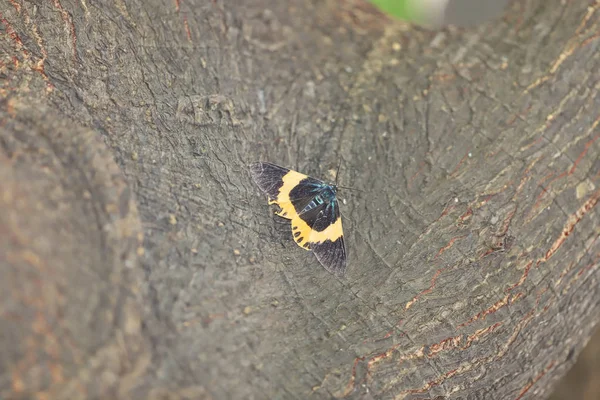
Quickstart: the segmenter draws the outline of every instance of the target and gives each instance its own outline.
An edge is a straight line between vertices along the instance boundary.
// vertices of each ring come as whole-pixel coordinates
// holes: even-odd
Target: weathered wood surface
[[[385,19],[359,1],[189,0],[91,2],[59,0],[40,2],[5,0],[0,12],[0,176],[1,182],[0,399],[80,399],[86,398],[161,399],[337,398],[360,399],[515,399],[544,397],[570,366],[600,318],[600,159],[600,6],[599,2],[515,1],[502,19],[473,29],[429,32]],[[292,242],[288,226],[275,219],[249,178],[245,165],[257,159],[272,161],[327,180],[341,159],[340,183],[366,192],[341,192],[350,262],[346,277],[338,280]]]

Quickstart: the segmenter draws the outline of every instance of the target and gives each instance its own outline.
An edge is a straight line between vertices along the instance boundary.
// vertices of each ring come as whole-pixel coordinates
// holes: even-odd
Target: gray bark
[[[600,59],[599,46],[600,2],[514,1],[502,18],[472,29],[431,32],[390,20],[360,1],[67,1],[42,2],[10,0],[4,2],[0,17],[0,146],[1,211],[0,216],[0,398],[13,399],[230,399],[294,398],[401,399],[518,399],[545,397],[573,362],[600,319],[600,156]],[[364,191],[340,191],[349,265],[344,279],[331,275],[293,242],[288,224],[277,219],[248,177],[247,162],[267,160],[331,182],[340,159],[340,184]]]

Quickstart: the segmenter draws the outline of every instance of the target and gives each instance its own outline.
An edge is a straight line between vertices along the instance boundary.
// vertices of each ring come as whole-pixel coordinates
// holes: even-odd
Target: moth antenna
[[[342,186],[337,186],[336,184],[336,188],[337,187],[348,190],[352,190],[361,192],[365,192],[365,191],[360,189],[348,187]]]
[[[340,159],[336,173],[336,177],[335,186],[337,186],[339,177],[339,172],[341,165],[341,160],[342,162],[341,157]]]

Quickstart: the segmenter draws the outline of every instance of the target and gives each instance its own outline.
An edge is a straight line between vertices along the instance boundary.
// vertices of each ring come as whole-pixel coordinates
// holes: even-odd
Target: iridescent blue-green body
[[[300,212],[300,214],[310,211],[310,210],[322,205],[325,204],[325,206],[331,206],[334,210],[336,203],[336,194],[337,188],[334,186],[326,184],[314,184],[314,192],[316,192],[313,198]]]

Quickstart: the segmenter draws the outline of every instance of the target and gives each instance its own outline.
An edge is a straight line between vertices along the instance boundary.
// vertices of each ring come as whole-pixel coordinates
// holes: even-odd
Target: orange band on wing
[[[297,186],[307,176],[294,171],[290,171],[282,178],[283,184],[279,190],[278,198],[271,201],[276,204],[283,210],[278,214],[291,219],[292,233],[297,244],[301,247],[306,248],[311,243],[320,243],[329,240],[334,241],[343,235],[341,219],[339,216],[335,222],[322,231],[315,231],[299,216],[289,197],[291,190]]]

